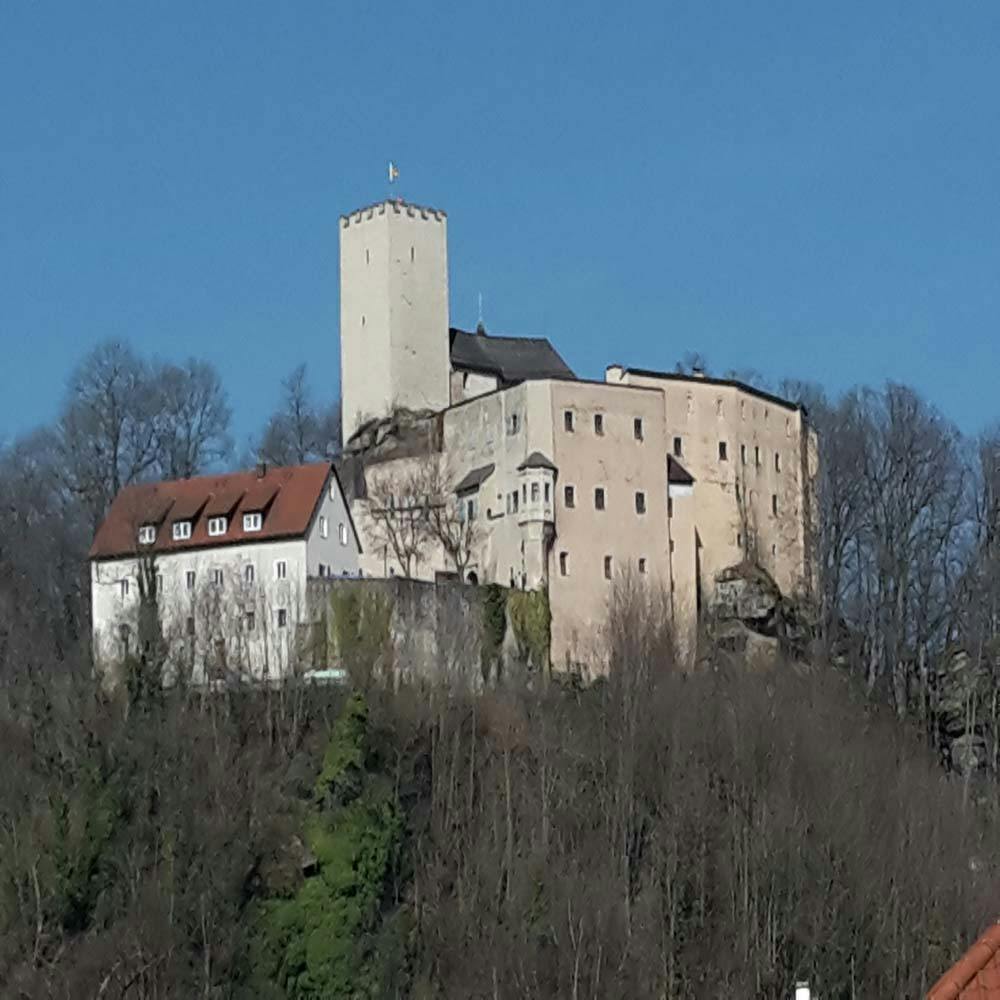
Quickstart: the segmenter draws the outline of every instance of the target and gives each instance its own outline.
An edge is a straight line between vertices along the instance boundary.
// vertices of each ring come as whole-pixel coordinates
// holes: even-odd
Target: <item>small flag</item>
[[[399,170],[391,160],[388,166],[388,178],[390,183],[394,182],[398,178],[399,174]]]

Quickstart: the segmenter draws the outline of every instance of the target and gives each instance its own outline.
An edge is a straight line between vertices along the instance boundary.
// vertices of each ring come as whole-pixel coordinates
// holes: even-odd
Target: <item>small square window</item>
[[[606,555],[604,558],[604,577],[609,580],[612,579],[613,571],[613,563],[612,556]]]
[[[635,509],[637,514],[642,515],[646,513],[646,500],[645,493],[641,491],[637,491],[635,494]]]
[[[643,432],[643,422],[642,418],[634,418],[633,427],[634,438],[639,441],[643,440],[644,435]]]
[[[596,487],[594,493],[594,499],[595,509],[601,511],[605,510],[605,504],[606,500],[605,495],[605,491],[603,487]]]
[[[275,562],[275,579],[280,580],[286,579],[287,575],[287,566],[286,561],[280,560]]]
[[[728,460],[728,447],[726,441],[719,441],[718,446],[718,453],[719,461],[724,462]]]
[[[599,435],[599,436],[604,434],[604,421],[603,414],[598,413],[594,415],[594,428],[595,434]]]
[[[559,553],[559,563],[560,575],[564,577],[568,575],[568,553],[564,551]]]
[[[140,544],[147,545],[153,544],[156,537],[156,528],[152,525],[144,525],[140,527],[138,538]]]
[[[254,583],[255,579],[255,566],[252,564],[246,564],[244,568],[244,579],[245,583],[250,584]]]
[[[277,610],[277,628],[285,628],[287,625],[287,610],[282,608]]]
[[[174,540],[186,540],[191,538],[192,526],[189,520],[173,522],[172,531],[172,536]]]
[[[258,512],[244,514],[243,521],[243,528],[245,532],[256,532],[261,530],[262,524],[262,514]]]
[[[574,413],[570,410],[566,410],[564,413],[564,428],[566,432],[574,432]]]
[[[647,562],[645,557],[640,557],[638,560],[638,570],[639,574],[644,575],[646,574],[647,566]]]
[[[575,508],[575,487],[571,485],[564,486],[564,504],[566,508]]]
[[[196,576],[195,571],[190,571],[190,570],[186,572],[186,586],[187,590],[194,590],[196,581]]]
[[[682,457],[682,440],[679,436],[673,438],[673,453],[675,457]]]

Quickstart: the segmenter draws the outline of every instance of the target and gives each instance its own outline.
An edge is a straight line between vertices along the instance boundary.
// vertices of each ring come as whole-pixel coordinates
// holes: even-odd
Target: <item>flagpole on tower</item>
[[[388,168],[388,179],[390,187],[392,191],[392,186],[399,177],[399,170],[393,161],[389,161]],[[396,200],[402,201],[402,199],[397,197]],[[390,200],[392,200],[392,196],[390,196]]]

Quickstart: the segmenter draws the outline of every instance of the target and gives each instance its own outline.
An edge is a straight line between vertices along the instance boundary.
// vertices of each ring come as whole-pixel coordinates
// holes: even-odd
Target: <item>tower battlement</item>
[[[405,215],[411,218],[419,218],[426,220],[446,221],[448,215],[442,210],[407,202],[401,199],[387,199],[353,211],[341,216],[341,224],[343,228],[389,214]]]

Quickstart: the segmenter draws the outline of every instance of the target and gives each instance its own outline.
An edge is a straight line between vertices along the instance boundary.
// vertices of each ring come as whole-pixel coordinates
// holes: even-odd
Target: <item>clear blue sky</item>
[[[276,401],[280,376],[303,359],[323,394],[336,393],[338,374],[337,216],[386,195],[386,161],[400,164],[402,196],[449,212],[452,322],[472,327],[481,289],[490,331],[549,336],[579,374],[600,378],[608,361],[668,369],[688,350],[701,350],[715,370],[754,368],[773,380],[786,375],[821,380],[833,389],[890,378],[912,383],[970,432],[1000,417],[998,346],[1000,293],[1000,2],[977,2],[675,2],[540,4],[213,0],[206,2],[0,0],[0,439],[54,417],[70,367],[98,340],[114,335],[164,357],[205,356],[219,365],[230,391],[241,438],[258,425]]]

